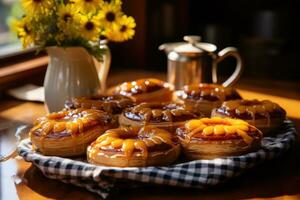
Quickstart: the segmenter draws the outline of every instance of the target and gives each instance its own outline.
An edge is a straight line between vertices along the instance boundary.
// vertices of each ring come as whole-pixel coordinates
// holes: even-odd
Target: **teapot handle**
[[[236,65],[236,67],[232,75],[225,81],[221,84],[225,87],[234,85],[240,77],[244,67],[243,64],[240,54],[239,54],[237,49],[233,47],[227,47],[222,50],[218,52],[217,57],[212,67],[212,77],[213,83],[217,83],[217,71],[218,63],[219,63],[225,59],[225,58],[230,57],[230,56],[235,58],[237,62]]]

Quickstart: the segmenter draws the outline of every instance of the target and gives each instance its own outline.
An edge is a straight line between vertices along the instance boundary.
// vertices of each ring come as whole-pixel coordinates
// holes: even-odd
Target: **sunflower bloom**
[[[121,0],[103,0],[103,4],[102,2],[101,7],[104,6],[106,5],[104,4],[114,4],[114,6],[118,6],[121,10],[122,2]]]
[[[81,26],[80,31],[79,31],[82,37],[87,40],[95,41],[99,39],[101,29],[100,28],[100,22],[98,17],[96,16],[94,16],[90,18],[86,17],[88,16],[82,15],[81,18]]]
[[[111,29],[109,29],[105,30],[104,34],[109,40],[117,42],[120,42],[131,39],[134,35],[135,33],[134,29],[136,26],[136,22],[135,24],[134,18],[123,15],[119,21],[118,25],[115,26]]]
[[[52,0],[21,0],[21,3],[26,13],[32,15],[36,17],[41,14],[49,14],[50,10],[54,8],[54,1]]]
[[[103,3],[103,0],[73,0],[74,3],[76,7],[80,8],[80,12],[81,11],[84,13],[92,13],[90,12],[94,13],[98,11],[100,7]]]
[[[58,8],[57,15],[58,16],[57,23],[58,28],[63,32],[69,35],[76,35],[76,30],[78,27],[80,23],[80,19],[79,10],[73,5],[75,4],[66,4],[68,5],[63,5]]]
[[[115,2],[113,1],[110,3],[103,3],[100,10],[98,15],[101,21],[101,23],[104,27],[104,28],[108,29],[112,28],[112,26],[116,25],[116,24],[121,17],[122,15],[121,7],[121,3],[117,4],[113,3]]]
[[[16,32],[18,37],[22,43],[24,48],[33,45],[41,49],[42,49],[48,46],[59,46],[63,47],[74,46],[81,46],[87,49],[89,52],[100,60],[101,54],[102,52],[99,45],[101,37],[112,41],[119,42],[131,39],[135,33],[135,28],[136,24],[133,18],[125,15],[122,11],[122,0],[20,0],[25,15],[26,16],[19,20],[10,21],[12,26],[10,27],[12,32]]]
[[[34,38],[32,29],[30,19],[26,16],[19,20],[14,20],[11,25],[12,26],[11,29],[15,32],[16,32],[18,37],[21,41],[24,48],[25,48],[29,46],[34,43]]]

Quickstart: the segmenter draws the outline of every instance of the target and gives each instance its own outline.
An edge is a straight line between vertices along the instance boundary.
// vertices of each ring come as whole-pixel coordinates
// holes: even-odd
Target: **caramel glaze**
[[[140,152],[143,158],[147,158],[150,152],[162,151],[166,151],[174,147],[174,145],[178,144],[176,137],[173,137],[169,132],[165,130],[152,127],[146,127],[141,128],[133,127],[123,127],[115,129],[111,129],[107,131],[102,135],[94,142],[91,145],[92,148],[91,157],[95,156],[101,151],[106,151],[115,152],[119,155],[124,155],[129,158],[136,152]]]
[[[197,116],[191,112],[185,109],[182,105],[171,103],[141,103],[141,104],[125,110],[123,114],[124,114],[124,116],[132,120],[139,121],[155,123],[164,122],[178,122],[185,121],[190,119],[197,118]]]
[[[115,92],[116,94],[120,94],[126,96],[131,96],[144,93],[148,93],[152,92],[157,91],[163,88],[169,88],[169,86],[164,82],[160,80],[151,78],[147,78],[149,79],[141,79],[134,81],[130,82],[126,82],[116,87]]]
[[[43,138],[59,138],[69,136],[75,136],[79,134],[83,133],[91,128],[98,125],[106,125],[112,123],[112,119],[110,115],[103,111],[98,110],[88,109],[79,108],[74,110],[64,110],[57,112],[51,113],[44,117],[39,118],[35,121],[34,126],[30,131],[30,135],[39,136]]]
[[[286,115],[286,113],[284,109],[279,106],[279,105],[268,100],[261,101],[255,100],[233,100],[231,101],[227,101],[222,104],[222,106],[216,109],[216,112],[225,115],[229,117],[237,118],[247,120],[251,120],[255,121],[257,119],[267,119],[268,125],[270,122],[270,118],[280,118],[284,119]]]
[[[182,99],[187,99],[198,100],[202,101],[203,100],[215,102],[213,101],[221,101],[237,99],[241,99],[241,96],[232,88],[226,87],[226,88],[220,85],[214,84],[210,84],[200,83],[202,84],[197,84],[187,85],[182,88],[184,89],[177,92],[177,96]]]
[[[184,127],[178,128],[176,132],[179,137],[188,141],[192,139],[194,140],[211,141],[219,141],[237,139],[242,139],[246,144],[250,144],[253,140],[262,136],[261,132],[253,126],[242,120],[238,119],[224,118],[214,117],[212,118],[204,118],[197,120],[191,120],[186,123]]]
[[[120,114],[124,109],[132,106],[133,105],[133,101],[129,98],[125,96],[119,95],[97,95],[99,96],[83,97],[78,97],[74,98],[70,101],[66,102],[65,107],[69,109],[84,108],[89,109],[93,109],[102,110],[109,113],[116,114]]]

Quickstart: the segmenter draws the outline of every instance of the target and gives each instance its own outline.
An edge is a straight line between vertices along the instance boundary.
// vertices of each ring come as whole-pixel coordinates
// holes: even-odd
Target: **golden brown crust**
[[[186,159],[191,160],[208,159],[212,159],[233,156],[239,156],[244,154],[250,152],[257,150],[260,146],[260,144],[259,140],[255,140],[250,146],[245,144],[241,139],[230,139],[223,142],[209,141],[203,141],[191,140],[190,143],[186,143],[182,142],[182,150],[186,158]]]
[[[175,137],[165,130],[152,127],[145,127],[141,128],[135,127],[121,127],[123,128],[112,129],[107,131],[88,147],[87,152],[87,156],[88,162],[102,165],[122,167],[141,167],[148,166],[167,165],[173,163],[179,155],[180,151],[180,146]]]
[[[246,122],[242,120],[226,118],[222,119],[223,118],[214,117],[216,118],[204,118],[197,120],[191,120],[186,122],[185,126],[177,129],[177,134],[181,143],[184,153],[186,158],[191,160],[200,159],[211,159],[229,156],[241,155],[245,153],[253,151],[259,148],[262,135],[260,131]]]
[[[149,79],[140,79],[135,81],[122,83],[115,88],[113,93],[123,95],[132,98],[136,103],[147,102],[167,102],[172,101],[173,97],[173,87],[169,84],[160,80],[151,78],[147,78]]]
[[[196,112],[200,114],[204,114],[206,116],[210,116],[212,109],[216,107],[220,106],[223,101],[233,99],[241,99],[240,95],[237,93],[235,89],[228,87],[224,87],[220,85],[214,84],[208,84],[203,83],[199,84],[193,84],[184,86],[183,89],[176,92],[176,101],[180,103],[183,103],[186,107],[186,109],[194,110]]]
[[[197,115],[185,109],[182,105],[171,103],[142,103],[138,105],[131,108],[125,109],[123,113],[119,117],[119,124],[123,126],[145,126],[143,125],[153,126],[166,129],[172,132],[178,127],[184,124],[186,120],[197,118]]]
[[[157,166],[164,166],[169,165],[175,162],[178,157],[180,153],[180,144],[176,144],[173,148],[166,151],[153,152],[149,153],[147,159],[143,159],[140,155],[139,153],[134,153],[132,157],[128,159],[125,155],[120,154],[120,156],[112,157],[116,154],[112,152],[102,151],[100,150],[97,155],[98,156],[92,157],[88,156],[88,162],[95,164],[107,166],[124,167],[136,167]],[[89,145],[88,149],[88,153],[91,149]]]
[[[221,101],[209,102],[211,101],[197,101],[189,99],[185,99],[187,100],[178,101],[176,102],[182,103],[184,104],[184,108],[187,110],[193,110],[194,113],[200,116],[210,117],[208,116],[210,116],[213,109],[221,105]]]
[[[87,146],[93,141],[100,135],[106,131],[108,129],[114,127],[112,126],[100,126],[98,125],[80,134],[75,137],[70,137],[72,136],[67,137],[57,138],[44,138],[39,136],[33,135],[30,138],[33,145],[33,148],[37,150],[43,154],[43,155],[58,156],[67,157],[84,155],[86,152]]]
[[[44,155],[69,156],[76,156],[85,154],[86,148],[87,146],[107,129],[115,127],[116,123],[112,119],[111,115],[99,110],[85,109],[79,108],[81,109],[69,110],[64,110],[55,113],[51,113],[44,117],[38,118],[35,123],[35,126],[30,130],[29,135],[32,143],[34,147]]]
[[[132,127],[130,126],[137,127],[141,127],[145,125],[146,124],[147,126],[151,126],[167,130],[171,132],[171,133],[175,132],[175,130],[183,125],[184,125],[185,121],[177,122],[166,122],[146,123],[129,119],[124,116],[125,115],[120,115],[119,118],[119,123],[121,126]]]
[[[234,100],[230,101],[226,101],[219,107],[215,108],[212,112],[212,117],[216,116],[219,117],[228,117],[242,119],[246,121],[250,124],[258,128],[265,134],[269,133],[273,129],[280,126],[286,118],[286,113],[283,108],[282,108],[277,104],[273,102],[266,100],[262,101],[254,100]]]
[[[65,107],[69,109],[75,109],[79,108],[92,109],[102,110],[109,113],[116,114],[120,114],[124,109],[132,106],[134,101],[130,98],[122,95],[96,95],[98,96],[84,97],[76,97],[71,100],[72,101],[66,102]]]

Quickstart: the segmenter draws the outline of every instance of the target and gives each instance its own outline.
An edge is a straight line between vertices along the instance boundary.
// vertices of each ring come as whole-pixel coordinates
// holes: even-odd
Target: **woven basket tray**
[[[295,140],[297,132],[291,121],[286,120],[284,124],[276,130],[273,137],[264,137],[262,141],[262,146],[260,150],[240,156],[230,157],[211,160],[200,160],[176,164],[164,167],[124,168],[97,166],[86,162],[84,158],[71,159],[52,156],[44,156],[32,149],[32,145],[29,139],[25,139],[19,144],[18,149],[19,155],[23,157],[26,161],[31,162],[41,170],[46,177],[59,180],[66,183],[70,183],[87,189],[100,195],[101,197],[106,198],[113,189],[118,186],[118,182],[124,182],[124,180],[141,182],[146,183],[184,187],[203,188],[221,183],[229,179],[237,176],[246,170],[264,162],[279,157],[291,147]]]

